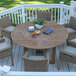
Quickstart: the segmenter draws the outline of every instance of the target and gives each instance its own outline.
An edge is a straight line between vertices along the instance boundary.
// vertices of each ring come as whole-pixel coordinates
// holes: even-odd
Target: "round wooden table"
[[[38,34],[36,38],[32,38],[31,34],[32,33],[28,31],[28,26],[33,25],[31,22],[27,22],[22,24],[20,24],[12,31],[11,36],[12,40],[16,43],[26,48],[37,49],[47,49],[52,48],[52,60],[49,62],[53,64],[54,62],[55,64],[55,57],[56,47],[62,44],[66,41],[68,37],[68,33],[64,26],[62,26],[56,23],[54,23],[50,21],[46,21],[46,23],[45,23],[43,28],[41,30],[41,34],[39,36]],[[53,32],[51,34],[47,35],[42,33],[42,32],[48,28],[50,27],[53,28]]]

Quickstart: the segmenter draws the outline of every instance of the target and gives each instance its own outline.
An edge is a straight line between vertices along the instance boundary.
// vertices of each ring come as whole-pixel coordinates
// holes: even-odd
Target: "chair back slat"
[[[4,18],[0,19],[0,26],[1,28],[5,28],[11,25],[11,21],[9,17],[10,16],[5,16]]]
[[[52,20],[51,19],[51,13],[50,12],[38,11],[37,14],[37,18],[43,18],[48,21]]]

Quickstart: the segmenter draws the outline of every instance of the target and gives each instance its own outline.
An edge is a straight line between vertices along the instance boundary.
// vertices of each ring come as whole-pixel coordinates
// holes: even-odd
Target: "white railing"
[[[24,8],[26,12],[25,11],[25,16],[26,20],[32,21],[32,20],[37,18],[37,11],[43,10],[41,11],[47,11],[51,13],[51,18],[50,16],[51,21],[56,22],[60,23],[58,22],[60,22],[60,18],[59,14],[60,10],[60,4],[32,4],[34,5],[30,4],[28,4],[26,5],[25,3]]]
[[[73,9],[74,13],[73,11],[74,17],[76,17],[76,2],[75,1],[71,3],[73,4],[72,7],[73,5]]]
[[[69,23],[70,17],[71,16],[70,13],[70,6],[66,5],[63,5],[62,12],[62,23]]]
[[[24,2],[21,2],[21,5],[11,8],[7,10],[1,11],[0,14],[0,18],[3,18],[5,16],[9,16],[12,22],[15,23],[21,24],[28,21],[32,21],[32,20],[37,18],[37,11],[41,11],[39,10],[43,11],[47,11],[51,13],[51,15],[50,20],[54,22],[60,23],[61,24],[68,23],[70,18],[70,16],[76,16],[76,2],[75,1],[71,1],[71,5],[69,6],[64,4],[64,2],[60,2],[60,4],[24,4]]]
[[[10,18],[13,23],[18,23],[19,24],[23,22],[22,13],[22,5],[21,5],[14,7],[0,12],[0,18],[3,18],[5,16],[9,16]]]

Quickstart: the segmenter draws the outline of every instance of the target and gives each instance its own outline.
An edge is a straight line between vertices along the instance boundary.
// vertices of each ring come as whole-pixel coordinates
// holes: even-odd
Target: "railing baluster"
[[[66,22],[67,20],[66,24],[68,21],[68,10],[66,10],[67,19]]]
[[[14,24],[14,19],[13,14],[12,12],[12,21]]]
[[[27,7],[26,10],[26,16],[25,14],[26,18],[26,23],[27,21]]]
[[[56,22],[56,7],[54,10],[54,22]]]
[[[65,23],[67,23],[67,9],[65,9]]]
[[[37,18],[37,9],[35,7],[35,18]]]
[[[22,18],[21,9],[20,11],[20,19],[22,25]]]
[[[10,16],[10,12],[9,15],[10,19],[11,17]]]
[[[46,13],[46,9],[45,7],[45,11]]]
[[[51,8],[51,21],[53,21],[53,8]]]
[[[32,7],[32,21],[34,18],[34,12]]]
[[[43,12],[43,7],[42,10]]]
[[[65,13],[66,10],[64,8],[64,21],[66,24],[66,11]]]
[[[57,23],[59,23],[59,7],[58,9],[57,13],[58,11],[57,18]]]
[[[19,25],[19,11],[17,11],[17,19]]]
[[[29,22],[30,20],[30,7],[29,9]]]
[[[15,23],[17,23],[16,18],[16,12],[14,12],[15,19]]]

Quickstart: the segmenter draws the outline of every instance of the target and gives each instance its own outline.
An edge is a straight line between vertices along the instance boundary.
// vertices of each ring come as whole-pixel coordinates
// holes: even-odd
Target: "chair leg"
[[[3,38],[3,36],[0,37]]]
[[[10,39],[10,44],[12,47],[12,39]]]
[[[13,57],[14,56],[10,56],[12,64],[12,66],[14,66]]]
[[[61,64],[61,59],[59,59],[58,68],[58,70],[60,70]]]
[[[75,65],[75,73],[76,71],[76,63]]]
[[[26,46],[25,48],[24,46],[24,55],[27,50]]]

